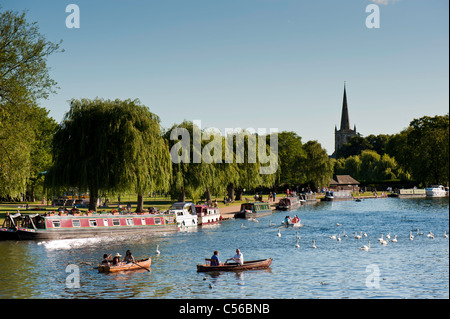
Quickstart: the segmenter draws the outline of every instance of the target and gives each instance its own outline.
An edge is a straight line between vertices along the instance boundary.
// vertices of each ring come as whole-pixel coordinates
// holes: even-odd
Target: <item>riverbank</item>
[[[47,211],[54,211],[58,209],[58,207],[53,207],[50,205],[46,205],[38,203],[34,203],[30,202],[28,210],[26,208],[27,203],[0,203],[0,226],[3,222],[6,212],[13,213],[19,212],[23,214],[44,213]],[[254,200],[253,196],[244,196],[242,201],[237,201],[230,204],[225,204],[221,201],[218,200],[218,204],[223,220],[232,219],[235,213],[239,212],[242,203]],[[144,198],[144,208],[155,207],[160,210],[166,210],[175,202],[167,198],[159,197],[149,198]],[[373,192],[367,192],[365,193],[354,193],[354,199],[360,199],[383,198],[388,197],[386,192],[377,192],[375,196]],[[135,196],[130,196],[121,204],[126,207],[126,203],[132,204],[132,211],[136,206]],[[113,209],[116,209],[119,204],[118,202],[111,202],[108,208],[98,208],[98,211],[109,211]],[[280,199],[284,197],[284,195],[280,194],[282,196],[277,196],[276,201],[270,201],[271,210],[276,210],[276,206]],[[324,194],[316,194],[317,201],[320,201],[324,196]],[[85,212],[87,208],[81,208],[80,211]]]

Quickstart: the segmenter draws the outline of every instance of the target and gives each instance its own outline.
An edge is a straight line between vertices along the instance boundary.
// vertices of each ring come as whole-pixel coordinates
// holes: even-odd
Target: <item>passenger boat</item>
[[[327,191],[324,198],[322,199],[325,201],[336,201],[349,200],[353,200],[353,196],[351,192],[349,191]]]
[[[197,227],[198,223],[198,218],[197,216],[195,204],[191,202],[175,202],[169,209],[169,213],[174,214],[175,216],[177,225],[179,229],[187,227]]]
[[[113,213],[104,213],[96,214],[92,213],[82,214],[50,213],[48,214],[38,214],[26,215],[20,226],[17,230],[18,239],[58,239],[83,238],[101,236],[121,235],[132,233],[143,233],[160,232],[177,231],[177,226],[175,220],[175,215],[170,213],[144,213],[140,214],[136,213],[125,214]]]
[[[241,271],[248,270],[265,269],[269,268],[272,262],[272,257],[267,259],[258,260],[250,261],[244,261],[243,265],[236,263],[226,263],[222,265],[216,266],[212,266],[208,263],[208,259],[206,260],[206,264],[203,265],[197,264],[197,272],[225,271]]]
[[[434,198],[439,197],[445,197],[447,196],[447,192],[444,187],[445,186],[439,185],[433,185],[426,188],[426,197]]]
[[[301,205],[301,202],[298,197],[286,197],[280,199],[276,207],[277,210],[289,210],[297,208]]]
[[[317,203],[316,193],[301,193],[300,195],[299,193],[299,198],[302,205],[315,204]]]
[[[198,225],[216,224],[217,223],[222,219],[221,216],[220,212],[218,207],[211,207],[207,205],[197,205],[195,206],[198,219]]]
[[[151,258],[147,258],[145,259],[139,260],[133,263],[133,262],[128,263],[122,262],[119,263],[119,265],[101,265],[97,267],[95,267],[96,270],[97,268],[99,273],[112,273],[124,271],[128,271],[144,269],[148,270],[151,265]]]
[[[250,202],[248,203],[243,203],[242,202],[241,207],[239,212],[235,214],[234,218],[251,218],[268,215],[272,213],[272,210],[269,203],[261,202]]]
[[[8,213],[6,213],[4,221],[1,227],[0,228],[0,240],[16,240],[18,239],[17,232],[18,227],[23,219],[23,216],[22,216],[19,211],[18,213],[12,215]]]

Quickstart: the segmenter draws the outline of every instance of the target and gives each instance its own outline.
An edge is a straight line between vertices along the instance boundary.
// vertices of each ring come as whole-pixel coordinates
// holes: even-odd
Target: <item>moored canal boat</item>
[[[197,205],[195,206],[198,219],[198,225],[217,224],[222,219],[221,216],[220,211],[218,207],[213,207],[206,205]]]
[[[8,213],[6,213],[4,221],[1,227],[0,228],[0,240],[18,240],[17,231],[21,221],[23,220],[23,216],[22,216],[19,211],[18,213],[12,215]]]
[[[301,204],[301,202],[298,197],[294,196],[290,197],[281,198],[278,203],[276,207],[277,210],[289,210],[298,208]]]
[[[119,215],[119,213],[107,214],[102,213],[98,214],[89,213],[84,215],[78,214],[58,214],[51,213],[47,214],[36,214],[26,215],[22,223],[17,230],[18,239],[55,239],[86,238],[100,236],[120,235],[134,233],[168,232],[177,230],[174,214],[155,213],[157,214],[145,213],[139,214],[135,213]]]
[[[349,200],[353,200],[353,196],[351,192],[349,191],[327,191],[324,198],[321,200],[328,201],[338,201]]]
[[[175,216],[177,225],[180,230],[187,227],[198,227],[198,219],[195,204],[191,202],[175,202],[169,209],[169,213],[174,214]]]
[[[263,202],[250,202],[248,203],[243,203],[242,202],[241,207],[239,212],[235,214],[235,218],[251,218],[269,215],[272,213],[272,210],[269,203]]]

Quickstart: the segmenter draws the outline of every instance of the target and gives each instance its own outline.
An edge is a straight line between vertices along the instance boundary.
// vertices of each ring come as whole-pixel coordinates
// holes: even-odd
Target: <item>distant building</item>
[[[350,124],[346,92],[346,87],[344,83],[344,88],[341,119],[340,129],[338,131],[335,125],[335,150],[331,157],[336,157],[337,151],[347,142],[354,136],[358,134],[356,130],[356,125],[354,125],[354,129],[350,129]]]
[[[330,182],[329,189],[332,190],[343,190],[358,191],[359,189],[359,182],[349,175],[334,175]]]

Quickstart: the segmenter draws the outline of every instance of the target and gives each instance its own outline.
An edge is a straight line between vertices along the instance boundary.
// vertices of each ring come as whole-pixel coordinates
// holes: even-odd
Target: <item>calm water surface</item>
[[[318,204],[314,206],[302,206],[296,211],[274,213],[270,216],[259,218],[257,222],[239,219],[226,221],[219,225],[200,228],[194,231],[173,233],[146,237],[127,237],[19,242],[0,242],[0,298],[366,298],[449,298],[449,240],[443,237],[444,231],[449,232],[449,198],[431,200],[419,199],[388,199],[368,199],[361,202],[350,201]],[[211,257],[213,250],[219,250],[221,262],[233,256],[239,246],[246,260],[273,257],[272,269],[232,273],[196,273],[196,265]],[[109,274],[99,274],[93,268],[105,253],[124,253],[129,248],[136,257],[152,256],[151,273],[144,270],[129,273]],[[276,235],[282,220],[287,214],[299,216],[305,226],[299,229],[281,228],[281,238]],[[68,265],[77,265],[80,275],[80,288],[68,288],[66,282]],[[382,246],[376,239],[389,233],[398,237],[398,242]],[[354,232],[366,232],[369,237],[358,240],[353,238]],[[371,241],[371,251],[360,251],[360,247],[367,244]],[[340,234],[342,242],[328,238],[335,234]],[[300,248],[296,248],[297,230],[300,236]],[[430,230],[436,235],[434,240],[426,237]],[[158,244],[162,255],[156,256],[155,251]],[[413,230],[414,240],[409,240],[409,230]],[[317,249],[312,248],[313,238],[316,242]],[[272,221],[276,226],[268,226]],[[344,238],[343,231],[349,236]]]

